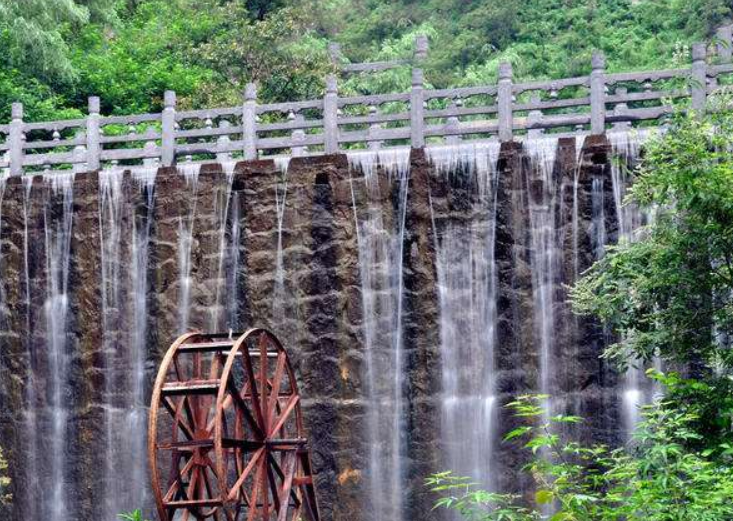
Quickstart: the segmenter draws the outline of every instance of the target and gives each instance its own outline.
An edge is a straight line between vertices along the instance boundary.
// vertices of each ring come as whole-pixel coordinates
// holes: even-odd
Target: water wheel
[[[150,413],[148,446],[153,490],[160,520],[271,521],[319,520],[309,449],[304,430],[298,389],[286,352],[273,334],[263,329],[252,329],[240,336],[189,333],[178,338],[164,357],[154,386]]]

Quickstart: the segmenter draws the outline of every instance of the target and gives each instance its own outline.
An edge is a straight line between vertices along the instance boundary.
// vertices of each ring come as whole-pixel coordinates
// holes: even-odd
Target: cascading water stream
[[[470,186],[468,196],[473,201],[467,221],[449,222],[442,230],[436,230],[438,289],[439,293],[442,384],[442,438],[446,453],[446,467],[461,476],[468,476],[484,487],[493,489],[492,463],[495,440],[496,399],[495,394],[496,288],[495,244],[497,188],[497,164],[500,147],[499,142],[476,145],[461,145],[427,149],[427,156],[447,184],[454,178],[457,184]]]
[[[67,430],[70,417],[68,393],[69,354],[67,350],[67,330],[69,314],[69,279],[73,218],[73,172],[48,176],[52,196],[62,196],[61,215],[53,216],[50,203],[45,205],[44,228],[46,259],[46,298],[44,304],[48,365],[46,385],[47,412],[50,417],[50,459],[43,462],[49,482],[44,487],[51,494],[41,495],[43,518],[64,521],[68,519],[68,488],[66,459]]]
[[[198,200],[200,164],[190,163],[178,166],[178,172],[184,176],[187,184],[192,191],[192,198],[193,202],[187,216],[180,216],[179,223],[178,267],[179,271],[179,301],[178,305],[179,321],[178,326],[181,333],[187,331],[189,327],[191,290],[193,281],[191,276],[192,266],[192,254],[194,225]]]
[[[104,350],[106,359],[105,382],[106,465],[104,519],[110,521],[117,519],[118,514],[148,505],[147,467],[145,463],[145,435],[147,416],[145,388],[145,363],[147,354],[148,286],[148,267],[150,232],[152,224],[156,166],[134,168],[130,172],[132,184],[142,196],[144,203],[139,210],[122,203],[124,172],[121,168],[100,171],[100,213]],[[124,227],[125,217],[129,217],[130,227]],[[123,249],[122,244],[129,244],[129,250]]]
[[[238,330],[239,324],[235,313],[236,287],[236,273],[238,268],[239,254],[238,246],[240,234],[239,227],[239,206],[238,193],[234,198],[232,192],[234,176],[235,161],[227,161],[222,163],[222,168],[225,175],[226,187],[222,198],[217,198],[215,212],[218,219],[219,228],[218,232],[219,240],[218,260],[215,299],[210,311],[210,331]],[[231,234],[227,237],[227,224],[230,217],[230,204],[231,208]],[[236,197],[236,201],[231,200]]]
[[[288,185],[288,176],[289,158],[278,158],[275,162],[281,175],[275,188],[275,199],[277,223],[277,242],[274,292],[272,306],[274,321],[282,323],[285,318],[286,295],[283,242],[283,227],[286,205]]]
[[[631,181],[630,170],[638,160],[640,148],[648,134],[631,130],[622,132],[613,132],[608,135],[614,159],[611,163],[611,177],[618,229],[618,243],[622,244],[636,240],[639,230],[651,220],[651,213],[642,211],[637,205],[625,203],[625,197]],[[624,374],[621,395],[622,418],[627,439],[631,435],[641,418],[640,407],[646,403],[650,403],[656,390],[646,377],[642,366],[633,360]]]
[[[552,379],[555,371],[553,360],[555,339],[554,335],[555,315],[554,289],[557,281],[559,255],[557,226],[554,210],[556,202],[556,194],[553,176],[558,140],[553,138],[528,139],[524,144],[527,154],[531,160],[527,181],[528,193],[534,315],[536,335],[540,354],[539,393],[546,395],[553,395]],[[552,414],[553,400],[549,399],[545,401],[545,420]]]
[[[352,179],[352,183],[364,182],[367,201],[365,209],[360,209],[354,199],[362,295],[363,322],[366,374],[368,464],[368,500],[371,507],[370,518],[380,521],[399,521],[403,519],[404,486],[403,435],[404,410],[403,383],[402,306],[403,284],[402,262],[409,175],[409,150],[359,152],[348,155],[352,173],[361,173],[362,178]],[[390,224],[383,207],[378,167],[389,177],[386,187],[398,182],[399,196],[394,223]]]

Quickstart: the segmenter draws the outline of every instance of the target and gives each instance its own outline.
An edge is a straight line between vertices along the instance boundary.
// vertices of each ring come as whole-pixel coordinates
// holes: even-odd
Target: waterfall
[[[117,358],[124,348],[124,344],[119,341],[123,302],[120,293],[122,259],[121,255],[122,219],[122,191],[123,169],[111,169],[99,171],[99,219],[100,239],[103,354],[105,359],[104,397],[105,449],[105,519],[113,519],[116,513],[122,511],[120,507],[128,504],[121,489],[119,476],[125,474],[123,468],[130,460],[120,458],[124,432],[129,433],[124,417],[125,393],[121,386],[125,369]]]
[[[222,165],[226,185],[223,197],[217,198],[215,210],[219,226],[218,233],[219,243],[216,285],[214,302],[210,309],[210,319],[209,330],[213,332],[218,331],[225,331],[230,328],[236,330],[238,329],[237,318],[234,314],[234,303],[232,299],[236,299],[236,272],[238,268],[239,219],[238,196],[236,202],[232,201],[232,191],[236,161],[225,161]],[[230,215],[230,205],[232,205],[232,227],[231,234],[227,237],[227,225]]]
[[[24,343],[28,354],[28,361],[29,365],[25,392],[24,423],[28,437],[26,442],[27,464],[25,478],[28,485],[25,491],[24,499],[29,519],[35,520],[39,518],[41,509],[39,495],[41,491],[38,467],[39,422],[38,413],[40,409],[36,387],[36,382],[40,377],[37,373],[36,351],[31,338],[33,310],[31,306],[31,294],[29,228],[32,184],[33,176],[28,175],[22,177],[23,191],[23,274],[24,290],[23,301],[25,309],[25,329],[27,333]]]
[[[611,163],[611,179],[618,226],[618,243],[621,244],[636,240],[646,224],[650,222],[652,216],[650,212],[644,211],[634,204],[625,204],[625,197],[631,181],[630,171],[638,160],[641,145],[649,136],[649,132],[640,132],[632,130],[623,132],[613,132],[608,135],[614,157]],[[644,369],[639,361],[633,360],[623,376],[621,395],[622,418],[626,439],[630,438],[633,431],[641,418],[640,406],[651,402],[656,391],[656,386],[645,376]],[[660,364],[657,359],[655,365]]]
[[[555,327],[555,311],[554,292],[558,275],[560,251],[558,245],[558,230],[555,213],[557,194],[553,173],[558,143],[557,139],[551,138],[528,139],[524,145],[531,160],[531,166],[527,172],[528,178],[526,184],[528,191],[533,296],[535,329],[540,357],[539,392],[546,395],[552,395],[554,391],[552,380],[555,373],[554,363]],[[546,400],[545,420],[552,414],[552,399]]]
[[[73,218],[73,173],[56,174],[47,178],[51,189],[49,197],[62,197],[61,215],[53,215],[51,200],[44,201],[44,229],[46,260],[46,295],[44,306],[47,364],[47,371],[45,375],[46,409],[43,414],[50,420],[50,442],[44,451],[49,458],[41,462],[35,457],[38,465],[44,464],[41,490],[36,491],[41,502],[42,518],[57,521],[65,521],[69,518],[67,462],[66,463],[68,424],[70,419],[69,400],[70,389],[68,379],[70,358],[67,347],[67,329],[69,314],[69,279]],[[41,443],[34,450],[41,450]]]
[[[286,316],[286,303],[287,299],[286,295],[283,242],[283,227],[286,205],[288,186],[288,174],[289,162],[288,158],[278,158],[275,162],[279,172],[279,177],[278,182],[275,187],[275,201],[277,224],[277,245],[275,263],[275,280],[272,304],[272,314],[274,322],[282,324]]]
[[[113,521],[119,513],[146,506],[149,502],[148,495],[145,434],[147,416],[145,388],[145,363],[147,355],[147,301],[148,283],[147,272],[156,167],[142,167],[130,171],[132,183],[142,196],[144,204],[138,209],[123,202],[123,169],[100,170],[100,218],[102,297],[105,368],[105,403],[104,407],[106,434],[104,520]]]
[[[496,291],[495,241],[497,182],[497,163],[500,147],[497,142],[477,145],[464,145],[428,149],[427,154],[436,171],[449,185],[454,177],[456,184],[469,186],[467,197],[473,202],[467,219],[448,223],[442,230],[437,230],[437,268],[440,314],[440,343],[442,378],[441,408],[442,412],[442,437],[447,467],[458,475],[467,476],[484,487],[493,489],[492,460],[495,441],[496,398],[495,393]]]
[[[179,300],[178,305],[179,321],[178,325],[180,334],[187,331],[189,327],[191,289],[193,281],[191,276],[194,221],[195,221],[198,196],[200,165],[193,163],[180,165],[178,170],[184,177],[188,186],[192,189],[192,196],[193,202],[187,215],[179,218],[178,268],[179,272]]]
[[[403,517],[404,464],[403,459],[403,424],[404,420],[402,310],[403,282],[402,263],[406,208],[409,178],[409,150],[396,152],[360,152],[348,156],[352,172],[360,172],[364,177],[351,182],[363,182],[367,200],[365,209],[358,208],[354,198],[354,210],[357,221],[357,236],[362,293],[363,329],[367,409],[368,477],[368,497],[371,518],[377,521],[400,521]],[[399,199],[392,224],[381,204],[386,194],[382,194],[378,170],[380,166],[388,178],[386,186],[392,187],[394,181],[399,185]]]

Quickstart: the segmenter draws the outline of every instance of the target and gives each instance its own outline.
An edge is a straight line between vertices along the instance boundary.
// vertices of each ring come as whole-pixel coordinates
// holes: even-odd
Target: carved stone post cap
[[[498,70],[499,79],[512,79],[512,66],[510,62],[500,62]]]
[[[414,42],[414,56],[419,59],[426,58],[428,53],[429,47],[429,41],[427,35],[416,35]]]
[[[601,51],[593,51],[591,61],[592,68],[594,71],[598,70],[602,70],[605,68],[606,62],[604,53]]]
[[[341,48],[339,43],[335,42],[329,42],[328,47],[328,52],[331,60],[336,62],[341,60]]]
[[[326,78],[326,94],[337,94],[338,90],[338,85],[337,78],[334,74],[329,74]]]
[[[174,91],[170,90],[166,90],[164,94],[164,106],[167,108],[174,108],[176,104],[176,94]]]
[[[101,105],[100,98],[96,96],[88,97],[88,110],[89,114],[99,114]]]
[[[245,99],[249,101],[252,101],[257,99],[257,87],[255,83],[251,82],[250,82],[246,84],[245,89],[244,96],[245,94]]]
[[[16,102],[11,104],[11,115],[12,119],[17,120],[22,120],[24,112],[23,108],[23,104],[19,102]]]
[[[423,86],[424,80],[424,74],[422,69],[418,68],[412,68],[412,87],[419,87]]]
[[[725,40],[729,40],[733,34],[733,26],[729,25],[725,25],[717,29],[716,34],[718,38]]]
[[[707,52],[707,48],[705,43],[699,42],[693,44],[691,52],[693,61],[704,61],[706,57]]]

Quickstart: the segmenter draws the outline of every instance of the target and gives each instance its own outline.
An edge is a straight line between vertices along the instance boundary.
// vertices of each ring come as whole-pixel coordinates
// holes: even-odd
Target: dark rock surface
[[[285,175],[270,160],[238,163],[229,189],[218,165],[204,166],[195,188],[173,169],[160,169],[156,182],[147,277],[149,282],[146,381],[150,387],[160,358],[186,321],[189,328],[212,329],[211,311],[220,285],[219,250],[221,205],[236,198],[241,203],[239,257],[232,279],[238,319],[225,325],[239,329],[259,324],[270,328],[284,341],[296,368],[317,472],[319,500],[324,519],[347,521],[370,518],[365,475],[368,471],[365,426],[364,348],[357,226],[367,196],[353,180],[345,155],[293,159]],[[39,489],[29,482],[34,452],[36,472],[42,476],[50,445],[45,427],[29,433],[28,416],[39,404],[28,403],[29,385],[42,385],[47,371],[47,341],[43,315],[47,272],[44,233],[46,220],[58,217],[59,203],[40,176],[29,191],[19,179],[9,179],[3,195],[0,236],[0,441],[11,466],[15,503],[0,513],[2,519],[40,521],[42,514],[33,508],[26,491]],[[438,180],[421,149],[412,151],[403,248],[404,417],[405,519],[435,519],[431,497],[422,484],[428,474],[442,469],[440,421],[441,377],[440,323],[433,224],[468,220],[470,189]],[[589,138],[579,155],[574,140],[560,140],[552,178],[557,203],[554,214],[562,256],[553,291],[555,340],[553,388],[557,391],[556,407],[591,418],[580,434],[585,439],[619,442],[618,378],[598,357],[607,338],[592,320],[573,316],[566,302],[567,286],[593,262],[591,188],[593,178],[602,179],[607,228],[613,237],[616,227],[606,138]],[[78,174],[74,186],[67,351],[69,363],[64,385],[70,415],[66,451],[69,519],[98,520],[104,500],[104,466],[99,460],[106,447],[102,407],[106,380],[116,374],[103,353],[105,338],[124,350],[131,326],[128,312],[114,314],[115,329],[103,331],[98,173]],[[533,166],[518,143],[503,144],[499,160],[496,225],[497,313],[496,391],[500,404],[538,388],[540,365],[534,320],[531,248],[528,207],[535,180]],[[501,407],[494,451],[499,489],[527,493],[532,485],[515,473],[524,460],[515,443],[503,444],[498,438],[515,426],[516,420]],[[146,214],[146,199],[127,174],[124,180],[122,271],[129,270],[129,237],[132,220]],[[182,316],[179,251],[182,226],[192,226],[191,289],[189,311]],[[384,180],[384,215],[396,220],[394,187]],[[281,243],[283,279],[277,280],[278,243]],[[224,217],[228,231],[232,229],[232,212]],[[128,285],[123,287],[121,301],[130,298]],[[33,395],[42,402],[45,393],[40,387]]]

